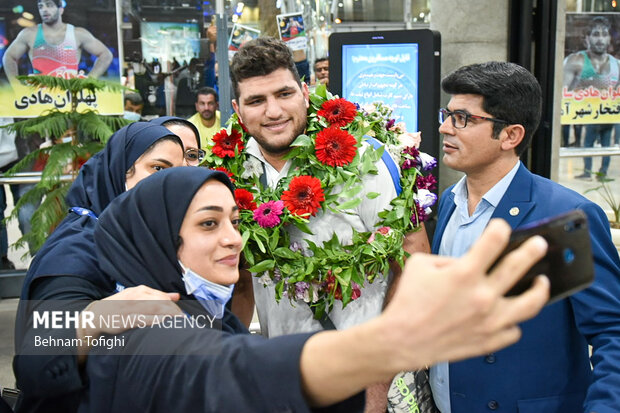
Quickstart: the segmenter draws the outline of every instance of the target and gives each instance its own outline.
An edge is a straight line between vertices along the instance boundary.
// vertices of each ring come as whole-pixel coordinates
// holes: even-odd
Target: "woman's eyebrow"
[[[157,161],[165,164],[169,166],[169,167],[173,167],[173,164],[169,160],[161,158],[156,158],[152,160],[155,161]]]
[[[206,211],[213,211],[224,212],[224,210],[222,207],[216,206],[205,206],[200,208],[195,212]],[[232,212],[235,212],[239,210],[238,206],[235,205],[235,206],[231,208]]]

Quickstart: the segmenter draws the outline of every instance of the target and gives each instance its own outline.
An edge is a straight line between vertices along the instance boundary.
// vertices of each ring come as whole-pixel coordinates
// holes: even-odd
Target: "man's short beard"
[[[273,156],[282,156],[288,153],[291,149],[291,145],[298,136],[304,133],[307,125],[304,121],[298,130],[296,130],[288,143],[284,145],[278,146],[272,145],[263,138],[257,138],[253,135],[255,139],[259,144],[262,149]]]
[[[216,114],[216,113],[217,112],[213,111],[211,117],[207,118],[202,114],[204,113],[200,113],[200,114],[202,118],[203,119],[207,121],[210,121],[214,119]]]

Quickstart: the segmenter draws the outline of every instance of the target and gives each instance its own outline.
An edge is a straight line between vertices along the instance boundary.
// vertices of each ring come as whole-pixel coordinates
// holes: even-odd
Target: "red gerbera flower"
[[[353,121],[357,112],[355,105],[343,98],[336,99],[333,99],[326,101],[322,104],[321,109],[317,113],[318,116],[323,117],[333,126],[344,127]]]
[[[223,167],[217,167],[213,170],[224,172],[230,179],[234,184],[235,180],[232,173],[230,171]]]
[[[342,291],[341,287],[338,283],[337,285],[337,280],[334,275],[331,274],[331,270],[329,270],[328,275],[326,279],[327,285],[326,283],[326,288],[329,293],[333,293],[336,300],[342,300]]]
[[[342,166],[351,163],[357,151],[355,145],[357,142],[353,136],[347,132],[336,127],[331,127],[321,131],[317,134],[315,148],[316,154],[319,161],[327,165],[334,166]]]
[[[237,129],[232,129],[231,135],[228,135],[227,131],[224,129],[217,133],[213,137],[214,146],[212,149],[212,153],[217,156],[221,158],[227,157],[235,157],[235,147],[239,152],[244,149],[244,145],[241,138],[241,134]]]
[[[281,198],[288,210],[294,215],[301,215],[310,214],[314,216],[320,207],[320,203],[325,200],[324,193],[321,187],[321,181],[317,178],[309,176],[298,176],[291,180],[288,190],[284,191]]]
[[[236,203],[240,210],[249,210],[253,211],[257,208],[257,204],[254,202],[254,198],[252,193],[248,190],[241,188],[237,188],[239,189],[235,189],[234,195]]]

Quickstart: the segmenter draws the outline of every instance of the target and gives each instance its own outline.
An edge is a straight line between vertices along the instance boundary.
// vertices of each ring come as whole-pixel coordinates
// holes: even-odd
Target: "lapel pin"
[[[512,216],[516,216],[518,215],[520,211],[518,207],[513,207],[509,210],[509,214]]]

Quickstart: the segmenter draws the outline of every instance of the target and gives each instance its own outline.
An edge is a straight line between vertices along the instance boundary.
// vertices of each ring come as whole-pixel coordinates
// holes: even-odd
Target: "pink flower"
[[[387,226],[382,226],[384,227],[381,227],[371,234],[367,241],[368,244],[372,243],[375,239],[375,234],[378,233],[383,234],[381,235],[386,236],[390,234],[391,232],[391,228]]]
[[[351,283],[352,291],[351,300],[353,301],[357,299],[361,296],[361,289],[360,285],[352,281]]]
[[[254,212],[253,217],[256,222],[263,228],[272,228],[276,226],[281,223],[280,215],[282,214],[284,207],[283,201],[272,201],[274,200],[261,204]]]

